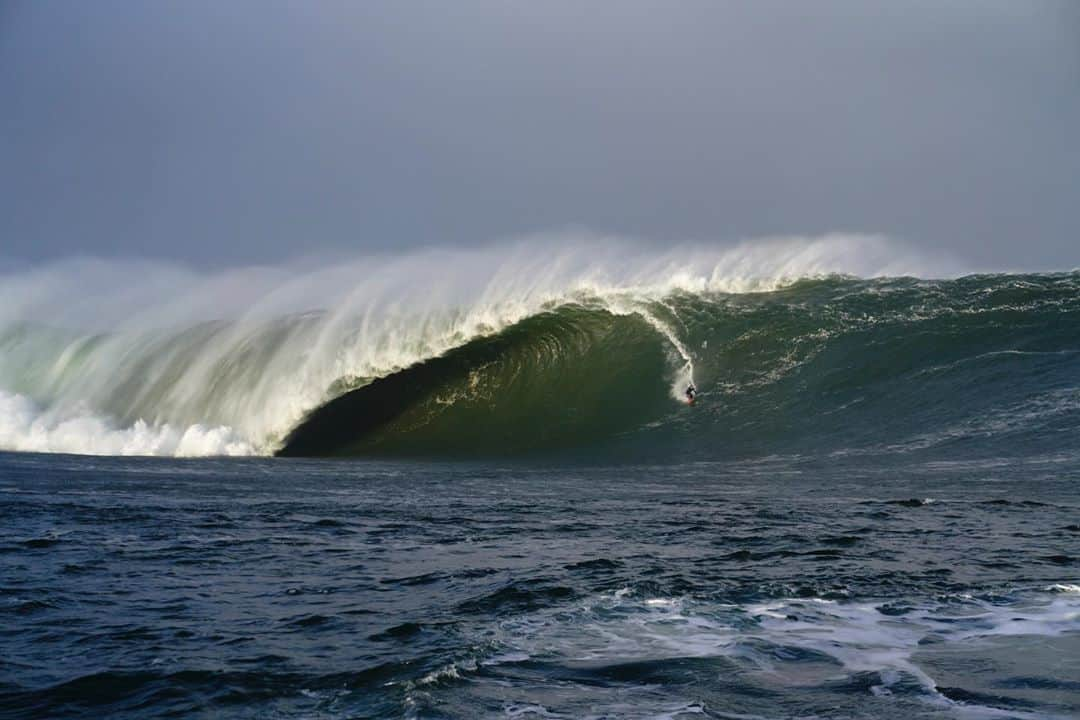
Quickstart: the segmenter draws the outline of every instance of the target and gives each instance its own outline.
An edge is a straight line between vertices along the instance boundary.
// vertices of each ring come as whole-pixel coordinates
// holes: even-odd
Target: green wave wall
[[[679,292],[657,299],[634,298],[636,310],[611,312],[611,298],[579,299],[530,317],[497,334],[470,341],[441,355],[347,391],[312,412],[284,439],[281,455],[481,456],[570,455],[639,461],[757,457],[777,453],[854,454],[986,455],[1073,452],[1080,444],[1080,275],[1074,274],[973,276],[950,281],[825,279],[802,281],[777,292],[738,294]],[[674,343],[689,351],[700,396],[692,408],[676,399],[683,360]]]

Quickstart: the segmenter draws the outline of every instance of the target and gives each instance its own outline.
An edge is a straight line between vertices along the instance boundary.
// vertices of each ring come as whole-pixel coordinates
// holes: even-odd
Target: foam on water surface
[[[572,610],[562,608],[500,623],[489,636],[494,650],[475,661],[482,682],[500,674],[518,678],[518,666],[566,667],[568,676],[640,679],[639,675],[678,678],[680,664],[692,659],[717,661],[707,673],[732,673],[767,692],[816,687],[826,689],[856,682],[884,702],[894,695],[916,700],[929,710],[955,717],[1049,718],[1067,715],[981,705],[971,700],[955,700],[940,689],[931,669],[935,655],[960,652],[1006,657],[1022,652],[1028,643],[1060,636],[1072,636],[1075,647],[1080,648],[1080,598],[1035,591],[1020,593],[1009,602],[949,596],[932,603],[841,602],[813,597],[737,605],[674,597],[644,597],[625,589],[585,601]],[[705,704],[686,706],[721,717],[742,717]],[[585,699],[598,693],[596,686],[586,681],[576,689]],[[643,709],[629,717],[662,717],[655,709]],[[999,645],[990,654],[985,648],[995,641]],[[536,705],[520,704],[515,712]],[[520,693],[528,697],[536,688]]]

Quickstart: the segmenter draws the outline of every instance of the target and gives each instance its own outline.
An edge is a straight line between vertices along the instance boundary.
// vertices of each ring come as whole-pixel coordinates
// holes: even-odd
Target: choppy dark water
[[[191,717],[270,718],[514,718],[1078,717],[1080,709],[1080,474],[1075,457],[899,465],[787,459],[658,467],[558,468],[458,464],[131,460],[0,454],[0,715],[6,718]]]

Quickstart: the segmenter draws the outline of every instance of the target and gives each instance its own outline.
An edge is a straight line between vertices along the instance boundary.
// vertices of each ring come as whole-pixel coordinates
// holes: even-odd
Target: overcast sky
[[[981,267],[1066,270],[1080,265],[1080,3],[1023,1],[831,2],[610,1],[354,2],[0,0],[0,256],[33,261],[75,254],[169,258],[204,265],[272,262],[309,253],[487,243],[507,236],[575,225],[667,243],[673,240],[728,242],[745,237],[842,231],[885,233],[928,248],[943,247]]]

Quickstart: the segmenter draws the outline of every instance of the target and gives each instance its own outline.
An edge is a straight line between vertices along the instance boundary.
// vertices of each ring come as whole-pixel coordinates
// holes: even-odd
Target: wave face
[[[1074,453],[1080,418],[1080,275],[983,275],[924,281],[928,266],[878,237],[832,236],[758,242],[723,251],[681,247],[662,253],[602,238],[555,238],[497,250],[445,251],[291,268],[261,268],[207,275],[153,264],[74,261],[0,277],[0,449],[108,454],[224,455],[237,454],[513,457],[524,454],[641,462],[738,458],[777,454],[923,454],[933,457]],[[701,391],[695,407],[682,403],[681,390],[692,380]]]
[[[1076,450],[1080,411],[1080,275],[969,277],[951,281],[826,279],[799,282],[779,291],[749,294],[675,292],[626,315],[613,315],[600,299],[578,301],[535,315],[492,337],[475,340],[444,355],[350,391],[311,414],[286,440],[283,455],[443,454],[498,455],[579,448],[636,461],[677,458],[701,460],[778,454],[940,453],[942,457]],[[681,403],[680,392],[691,376],[701,391],[693,408]]]

